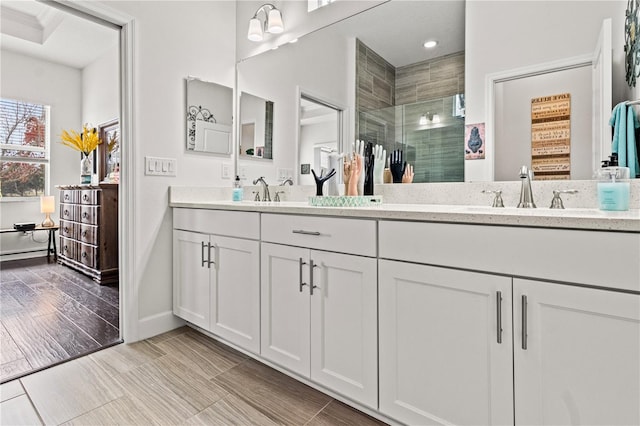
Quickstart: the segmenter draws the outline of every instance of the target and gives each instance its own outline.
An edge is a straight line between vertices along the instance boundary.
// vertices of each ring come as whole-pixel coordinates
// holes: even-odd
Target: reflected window
[[[308,12],[310,12],[334,2],[336,0],[308,0]]]

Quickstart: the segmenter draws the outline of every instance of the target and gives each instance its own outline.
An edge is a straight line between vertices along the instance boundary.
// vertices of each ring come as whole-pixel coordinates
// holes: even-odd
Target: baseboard
[[[138,321],[138,337],[140,341],[180,327],[186,324],[185,321],[173,315],[173,311],[168,311],[142,318]]]

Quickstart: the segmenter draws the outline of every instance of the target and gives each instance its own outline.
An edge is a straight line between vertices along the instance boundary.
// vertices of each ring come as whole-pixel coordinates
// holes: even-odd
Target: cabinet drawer
[[[81,205],[80,208],[81,213],[80,214],[79,220],[81,223],[94,225],[99,223],[100,206],[95,206]]]
[[[76,221],[77,219],[78,206],[74,204],[61,203],[60,208],[60,218],[65,220],[72,221]]]
[[[73,203],[77,203],[76,196],[78,192],[79,191],[69,190],[61,190],[60,201],[63,203],[69,203],[69,204]]]
[[[372,220],[333,218],[274,214],[263,214],[261,219],[262,241],[277,243],[330,251],[376,257],[376,222]]]
[[[389,221],[381,221],[379,225],[380,257],[436,265],[454,267],[548,280],[640,291],[640,275],[637,261],[640,257],[640,233],[608,232],[538,228]]]
[[[260,226],[259,213],[197,209],[173,208],[173,228],[175,229],[250,239],[260,239]]]
[[[70,259],[74,260],[76,259],[77,245],[77,241],[64,237],[60,237],[60,254]]]
[[[75,223],[70,221],[60,220],[60,228],[59,226],[61,236],[69,238],[75,238]]]
[[[84,190],[80,191],[81,193],[80,203],[84,205],[95,205],[99,204],[98,199],[99,195],[99,191],[94,189],[90,190]]]
[[[90,244],[94,245],[98,245],[98,241],[99,229],[97,226],[92,225],[82,224],[80,227],[79,238],[78,238],[81,242]]]
[[[91,268],[97,268],[98,262],[98,256],[97,247],[87,244],[82,243],[78,243],[79,252],[78,255],[78,260],[83,264]]]

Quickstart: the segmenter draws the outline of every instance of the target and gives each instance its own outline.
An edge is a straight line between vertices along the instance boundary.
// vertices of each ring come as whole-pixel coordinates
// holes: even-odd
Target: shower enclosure
[[[369,142],[383,145],[387,152],[387,157],[393,150],[402,149],[405,160],[414,166],[414,182],[464,182],[464,94],[457,95],[375,110],[359,112],[359,139]]]

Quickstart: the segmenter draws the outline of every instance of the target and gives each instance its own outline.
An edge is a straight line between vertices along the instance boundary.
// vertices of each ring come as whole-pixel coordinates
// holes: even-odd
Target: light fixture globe
[[[432,122],[435,123],[440,123],[440,118],[438,114],[436,113],[434,113],[432,118]]]
[[[276,34],[282,33],[284,30],[284,26],[281,13],[278,9],[274,8],[268,12],[267,27],[267,32],[271,33]]]
[[[419,125],[424,125],[428,124],[428,119],[426,115],[427,114],[424,114],[420,116],[419,121]]]
[[[251,41],[258,42],[263,40],[263,34],[262,23],[256,16],[249,21],[248,39]]]

